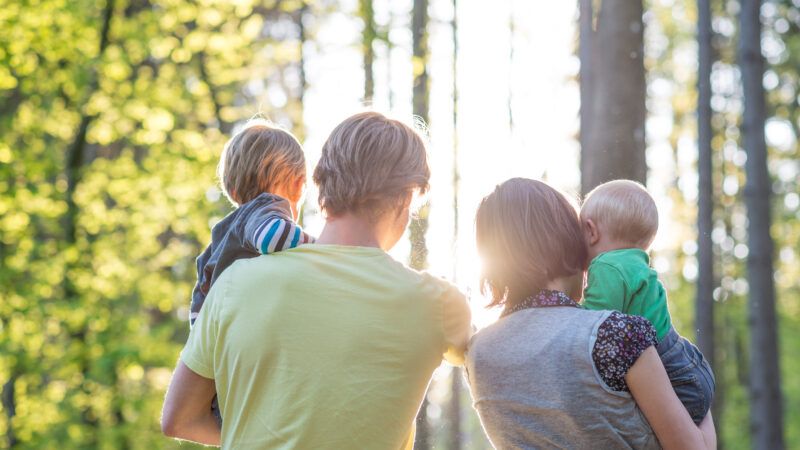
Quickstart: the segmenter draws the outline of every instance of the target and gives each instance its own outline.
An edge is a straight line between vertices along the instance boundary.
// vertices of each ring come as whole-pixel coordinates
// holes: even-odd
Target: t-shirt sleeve
[[[593,347],[592,355],[594,364],[600,376],[607,386],[615,391],[629,391],[625,380],[625,375],[646,349],[657,344],[656,330],[648,320],[639,316],[627,315],[614,311],[598,327],[596,340]]]
[[[199,314],[190,332],[189,336],[180,356],[181,361],[194,372],[205,378],[214,379],[214,351],[217,343],[219,318],[217,305],[219,296],[223,296],[224,281],[220,280],[211,289]]]
[[[601,263],[596,263],[591,265],[588,271],[588,279],[586,288],[584,290],[583,306],[588,309],[593,310],[612,310],[625,312],[624,308],[628,291],[626,283],[622,275],[617,268],[607,264]]]
[[[452,286],[448,286],[442,297],[442,316],[445,347],[443,358],[452,365],[463,365],[464,361],[467,344],[472,333],[471,318],[471,312],[465,296],[456,288]]]

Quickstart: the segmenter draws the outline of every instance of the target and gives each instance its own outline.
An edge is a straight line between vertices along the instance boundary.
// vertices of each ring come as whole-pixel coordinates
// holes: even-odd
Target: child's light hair
[[[334,129],[322,148],[322,154],[313,176],[314,181],[319,187],[319,202],[323,211],[332,216],[348,213],[366,213],[376,218],[402,201],[406,195],[414,191],[425,194],[429,186],[430,171],[424,139],[417,130],[399,121],[391,119],[377,112],[363,112],[347,118]]]
[[[306,164],[302,146],[292,134],[263,119],[252,119],[228,141],[223,150],[218,167],[218,174],[223,192],[233,204],[240,205],[248,202],[264,192],[273,192],[279,188],[287,188],[300,179],[306,179]]]
[[[580,213],[582,222],[592,220],[601,232],[608,233],[610,238],[618,242],[628,243],[632,245],[647,250],[651,244],[657,232],[659,220],[657,208],[655,202],[642,184],[630,180],[615,180],[600,185],[590,192],[584,200]]]

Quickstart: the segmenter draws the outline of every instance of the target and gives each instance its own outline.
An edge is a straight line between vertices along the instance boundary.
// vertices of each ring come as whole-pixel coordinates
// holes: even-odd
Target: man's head
[[[634,248],[649,249],[657,232],[659,219],[656,204],[645,188],[639,183],[628,180],[616,180],[602,184],[590,192],[584,200],[580,213],[586,239],[590,249],[590,257],[592,258],[605,251],[623,248]]]
[[[292,134],[277,127],[265,120],[251,120],[244,128],[233,136],[225,146],[218,167],[218,174],[224,193],[235,206],[246,203],[265,192],[273,193],[289,200],[295,215],[298,202],[302,196],[306,177],[306,163],[302,147]]]
[[[380,225],[392,235],[386,239],[393,245],[402,236],[409,219],[409,208],[414,196],[426,192],[429,187],[430,170],[428,164],[425,142],[415,129],[399,121],[388,118],[378,112],[363,112],[347,118],[334,129],[322,149],[321,157],[312,177],[319,188],[319,202],[322,210],[330,218],[351,214]]]

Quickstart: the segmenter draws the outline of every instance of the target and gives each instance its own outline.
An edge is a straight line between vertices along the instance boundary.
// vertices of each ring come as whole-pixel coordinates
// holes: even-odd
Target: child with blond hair
[[[658,213],[654,200],[641,184],[627,180],[616,180],[602,184],[588,194],[581,208],[580,216],[589,250],[588,280],[584,292],[583,307],[593,310],[616,310],[626,314],[642,316],[650,321],[656,329],[658,341],[657,350],[675,391],[694,421],[699,424],[709,411],[715,386],[714,375],[708,363],[696,346],[677,333],[673,327],[668,307],[666,292],[655,270],[650,267],[648,252],[658,229]],[[616,330],[622,334],[626,330]]]
[[[236,208],[212,228],[211,242],[196,260],[198,280],[193,290],[190,308],[190,327],[193,327],[211,287],[223,271],[237,260],[272,253],[291,248],[314,241],[294,222],[298,215],[298,205],[303,195],[306,178],[306,167],[303,149],[295,137],[290,133],[277,127],[264,119],[252,119],[226,143],[218,167],[218,175],[223,193]],[[211,407],[215,417],[221,422],[221,416],[215,396]]]
[[[190,313],[190,326],[193,326],[211,286],[225,269],[238,259],[254,257],[295,247],[313,240],[294,221],[297,217],[298,205],[303,195],[306,178],[306,163],[302,147],[292,134],[273,125],[265,120],[255,119],[248,122],[243,129],[234,135],[224,147],[218,167],[218,174],[223,192],[236,208],[212,228],[211,243],[197,259],[198,282],[193,290]]]

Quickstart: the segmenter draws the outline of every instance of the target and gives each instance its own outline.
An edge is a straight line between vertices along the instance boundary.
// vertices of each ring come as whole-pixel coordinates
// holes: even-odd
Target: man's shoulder
[[[408,282],[408,286],[417,290],[423,297],[435,300],[441,300],[447,298],[453,298],[464,297],[460,290],[451,282],[445,278],[425,270],[419,271],[411,268],[399,262],[395,261],[396,267],[404,273],[404,277]]]

